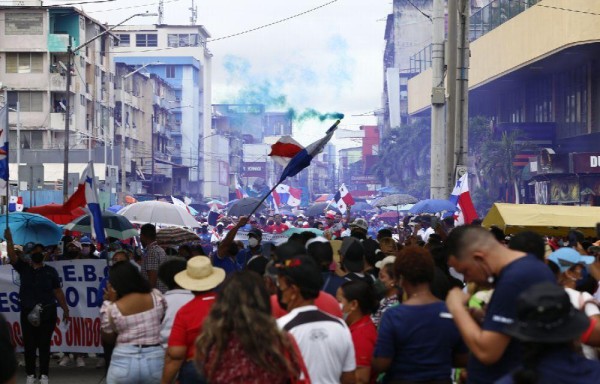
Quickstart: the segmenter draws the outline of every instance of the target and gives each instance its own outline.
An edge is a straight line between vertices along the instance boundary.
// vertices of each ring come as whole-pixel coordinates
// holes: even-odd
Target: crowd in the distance
[[[145,250],[137,262],[126,249],[109,254],[111,262],[100,309],[101,326],[108,383],[345,383],[438,384],[465,383],[600,383],[600,367],[595,348],[600,346],[600,311],[596,299],[600,277],[600,243],[574,230],[563,238],[541,236],[530,231],[507,237],[499,228],[486,229],[477,224],[453,228],[450,222],[422,218],[406,232],[382,228],[371,238],[372,228],[365,219],[357,218],[338,226],[333,217],[325,237],[308,231],[293,234],[284,244],[263,243],[263,232],[257,221],[242,217],[227,227],[206,254],[204,247],[188,247],[172,258],[156,242],[156,228],[149,224],[141,227],[141,242]],[[36,291],[42,268],[50,278],[46,284],[49,301],[63,303],[51,268],[36,258],[27,264],[16,255],[8,232],[10,261],[21,276],[31,276],[32,285],[21,285],[21,299]],[[39,348],[41,370],[47,365],[41,345],[26,346],[27,375],[35,382],[35,348]],[[235,239],[241,229],[247,229],[247,240]],[[29,322],[28,313],[22,314],[21,322]],[[281,226],[281,216],[272,225]],[[47,368],[42,377],[48,382]]]

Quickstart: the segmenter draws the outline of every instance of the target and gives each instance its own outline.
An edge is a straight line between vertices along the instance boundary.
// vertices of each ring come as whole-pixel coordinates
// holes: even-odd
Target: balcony
[[[65,113],[59,112],[61,113],[50,113],[50,129],[53,130],[64,130],[65,126]],[[75,126],[73,124],[73,119],[71,114],[70,125],[70,130],[76,130]]]
[[[495,0],[486,6],[473,13],[470,20],[470,41],[473,41],[477,39],[528,9],[542,0],[522,0],[518,1],[510,0]]]
[[[62,75],[59,73],[51,73],[50,76],[50,91],[53,92],[65,92],[66,90],[66,77]]]

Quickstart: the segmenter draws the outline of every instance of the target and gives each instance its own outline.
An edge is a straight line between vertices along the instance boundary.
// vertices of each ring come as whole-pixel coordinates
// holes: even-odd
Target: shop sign
[[[600,153],[572,153],[572,159],[573,169],[574,173],[600,173]]]

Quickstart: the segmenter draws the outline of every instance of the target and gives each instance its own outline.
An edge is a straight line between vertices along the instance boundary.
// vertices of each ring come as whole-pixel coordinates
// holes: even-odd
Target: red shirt
[[[336,317],[342,318],[342,314],[339,303],[336,298],[329,294],[323,291],[319,291],[319,295],[315,300],[314,305],[319,309],[324,312]],[[289,313],[283,309],[279,304],[277,300],[277,295],[272,295],[271,297],[272,315],[277,319]]]
[[[168,342],[168,347],[183,346],[187,346],[186,360],[193,358],[195,354],[195,342],[202,329],[202,324],[204,320],[208,315],[212,306],[216,299],[216,293],[209,293],[197,295],[193,299],[182,307],[176,314]]]
[[[281,234],[289,229],[289,227],[285,224],[282,223],[278,225],[276,224],[271,225],[266,227],[265,231],[269,233],[276,234]]]
[[[349,326],[355,351],[356,363],[357,367],[371,367],[371,364],[377,338],[377,331],[376,327],[372,321],[370,315],[367,315],[356,322]],[[371,371],[371,378],[370,383],[375,383],[377,376],[374,371]]]

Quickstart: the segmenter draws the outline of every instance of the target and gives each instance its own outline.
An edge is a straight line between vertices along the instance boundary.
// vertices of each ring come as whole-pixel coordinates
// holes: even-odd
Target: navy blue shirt
[[[12,267],[20,274],[20,287],[19,294],[22,312],[30,310],[37,304],[41,304],[44,306],[51,304],[56,304],[56,299],[54,295],[54,290],[61,287],[59,276],[55,268],[45,265],[37,269],[35,269],[25,262],[19,259]]]
[[[446,380],[450,378],[454,353],[466,353],[467,351],[459,332],[452,319],[441,317],[439,313],[448,313],[445,303],[441,301],[426,305],[400,305],[387,309],[384,313],[380,323],[374,357],[392,358],[392,365],[386,374],[384,382],[396,380],[413,381]]]
[[[556,279],[548,267],[533,255],[528,255],[506,265],[497,278],[493,294],[487,307],[482,330],[503,333],[506,326],[512,323],[516,317],[516,302],[519,295],[533,285],[543,282],[551,282],[556,283]],[[516,368],[521,362],[520,344],[517,340],[511,339],[503,355],[495,364],[485,365],[478,361],[472,354],[469,358],[468,369],[468,383],[484,384],[493,383]]]
[[[215,251],[212,257],[212,262],[213,266],[224,269],[227,275],[228,275],[234,272],[242,270],[238,264],[235,259],[229,256],[226,256],[222,258],[219,257]]]
[[[337,293],[338,288],[343,284],[348,281],[344,278],[337,275],[331,271],[322,272],[322,278],[324,283],[322,289],[322,290],[330,294],[335,297]]]
[[[558,350],[552,351],[542,357],[537,366],[538,382],[546,384],[569,384],[573,383],[582,384],[595,384],[600,383],[600,362],[593,360],[589,360],[582,356],[578,353],[567,348],[563,348]],[[513,384],[512,372],[496,382],[498,384]]]

